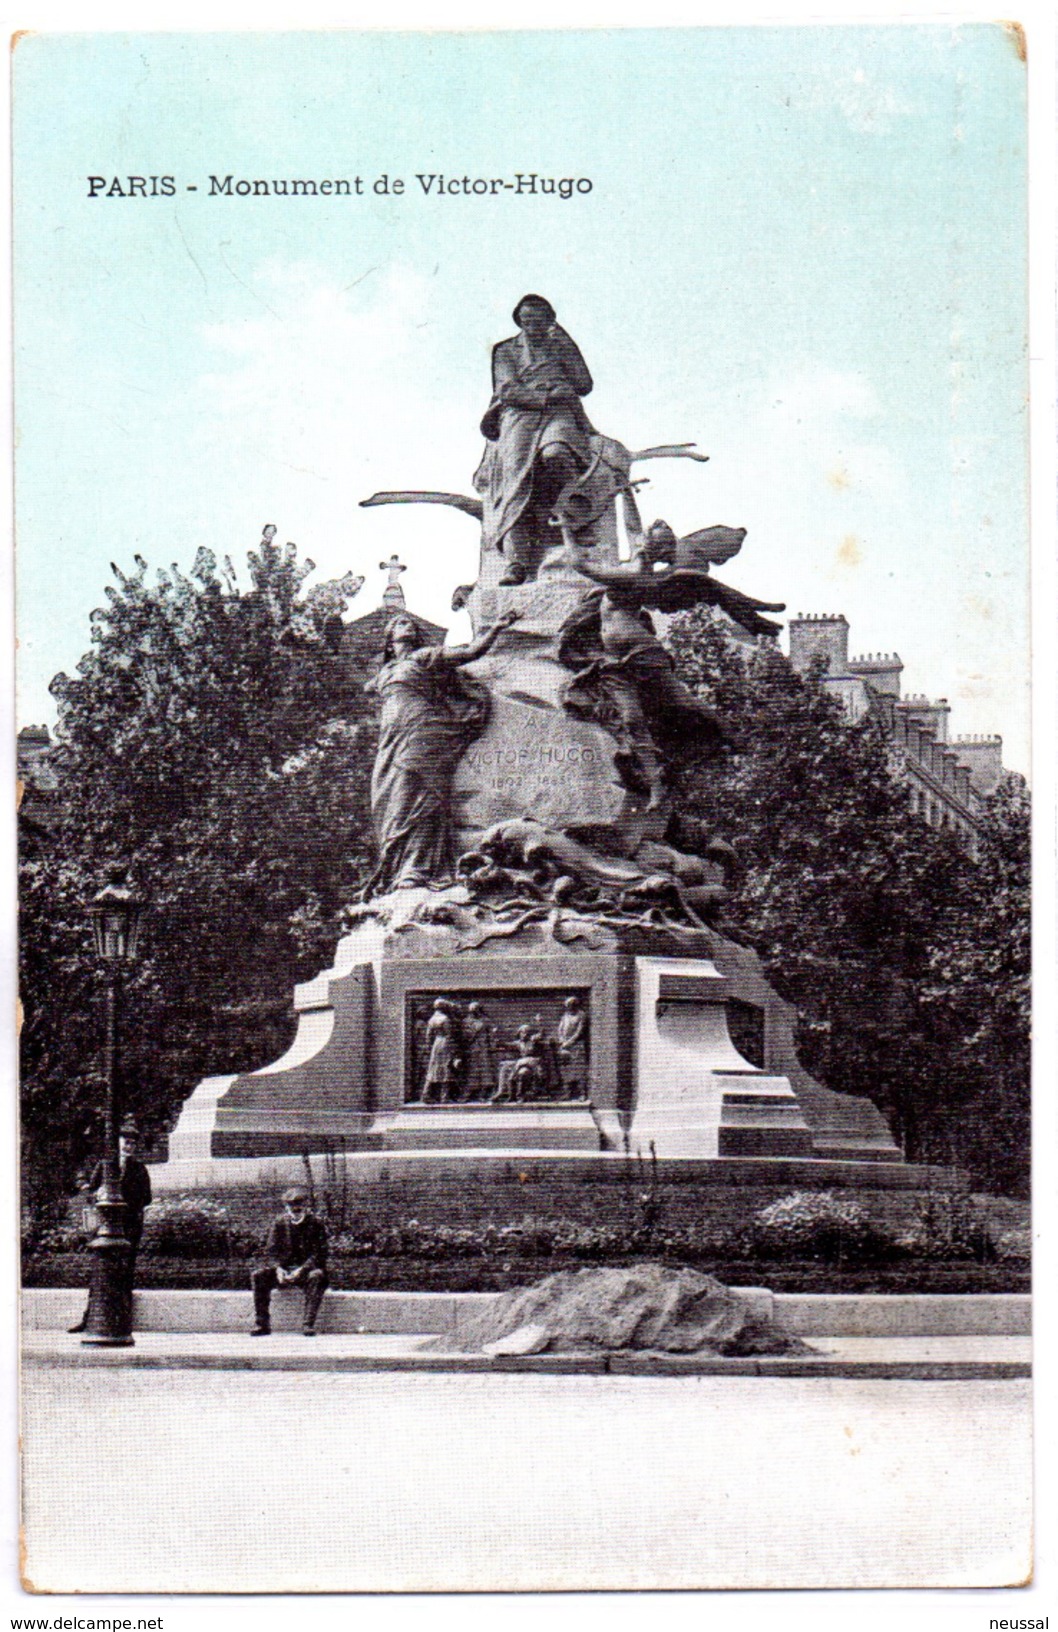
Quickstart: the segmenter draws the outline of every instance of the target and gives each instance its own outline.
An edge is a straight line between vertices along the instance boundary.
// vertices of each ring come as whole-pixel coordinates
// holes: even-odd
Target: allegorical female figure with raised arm
[[[504,552],[507,564],[501,584],[523,583],[532,571],[534,547],[549,543],[547,528],[550,513],[562,489],[592,462],[589,439],[594,433],[580,400],[591,391],[593,381],[577,345],[557,323],[554,308],[541,296],[525,295],[512,314],[520,332],[495,346],[492,361],[493,397],[480,426],[488,444],[474,484],[484,498],[483,543]]]
[[[489,693],[484,685],[459,673],[460,668],[485,654],[503,630],[516,620],[518,614],[510,611],[472,644],[451,648],[428,645],[416,620],[406,613],[395,616],[387,631],[381,668],[368,687],[381,697],[380,734],[372,776],[371,805],[379,852],[378,866],[364,890],[365,897],[401,888],[445,883],[451,874],[450,786],[456,765],[470,743],[484,730],[489,714]]]

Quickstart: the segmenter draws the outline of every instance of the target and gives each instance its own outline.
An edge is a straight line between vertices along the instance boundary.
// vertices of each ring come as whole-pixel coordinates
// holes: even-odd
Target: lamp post
[[[131,1248],[124,1231],[126,1206],[121,1193],[118,1137],[119,1015],[123,968],[135,956],[143,910],[142,903],[125,883],[123,874],[115,874],[86,909],[93,928],[96,953],[103,962],[107,983],[106,1034],[104,1059],[106,1084],[105,1137],[102,1190],[97,1203],[101,1223],[89,1247],[92,1253],[91,1286],[83,1343],[98,1346],[131,1346],[131,1289],[128,1272]]]

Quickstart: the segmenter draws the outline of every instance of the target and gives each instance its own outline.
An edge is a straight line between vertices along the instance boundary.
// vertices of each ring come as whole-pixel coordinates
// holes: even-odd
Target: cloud
[[[237,426],[239,444],[283,465],[327,481],[350,466],[350,458],[382,454],[401,419],[379,409],[384,399],[403,409],[423,377],[421,330],[428,316],[427,280],[401,267],[392,267],[345,287],[312,262],[283,263],[268,260],[254,271],[249,286],[255,298],[255,315],[244,320],[203,325],[202,337],[217,363],[198,378],[202,411],[219,427]]]
[[[212,495],[208,532],[231,537],[271,520],[283,539],[293,536],[324,579],[351,569],[367,578],[356,612],[367,613],[377,603],[383,583],[377,564],[395,550],[410,569],[402,585],[414,610],[465,635],[467,619],[453,619],[449,606],[453,587],[477,576],[478,533],[472,522],[448,509],[401,506],[360,511],[359,501],[380,488],[438,489],[469,493],[480,446],[476,425],[488,390],[486,372],[453,385],[452,335],[438,316],[436,283],[401,265],[383,266],[349,284],[309,258],[290,263],[268,258],[239,272],[253,299],[242,303],[249,317],[201,325],[198,336],[208,365],[199,371],[180,420],[194,425],[203,491]]]

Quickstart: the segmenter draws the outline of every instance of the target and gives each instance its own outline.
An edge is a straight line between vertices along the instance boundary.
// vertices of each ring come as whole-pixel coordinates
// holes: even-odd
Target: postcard
[[[1033,1574],[1029,1002],[1030,803],[1025,34],[1017,24],[975,22],[464,32],[28,33],[14,44],[14,264],[21,1056],[22,1586],[26,1593],[167,1595],[1021,1587]]]

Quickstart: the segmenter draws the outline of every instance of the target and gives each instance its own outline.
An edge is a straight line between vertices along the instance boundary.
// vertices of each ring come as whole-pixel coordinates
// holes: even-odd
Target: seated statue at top
[[[473,483],[484,499],[483,545],[501,550],[507,562],[501,585],[520,585],[532,574],[541,551],[554,541],[548,520],[563,489],[591,466],[592,456],[589,439],[594,433],[580,400],[592,390],[592,378],[576,344],[557,323],[554,308],[539,295],[525,295],[512,314],[520,333],[495,345],[492,362],[493,397],[480,426],[488,446]]]

